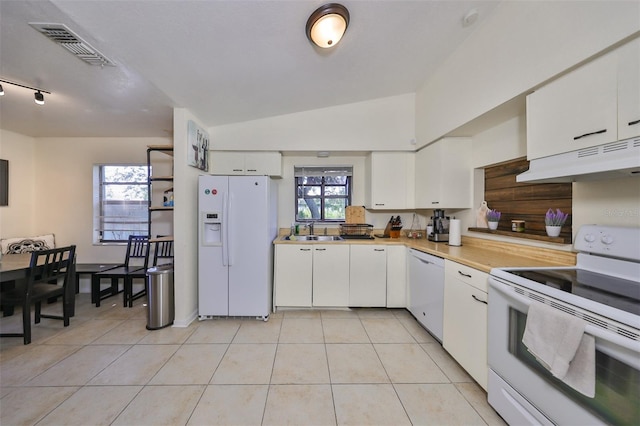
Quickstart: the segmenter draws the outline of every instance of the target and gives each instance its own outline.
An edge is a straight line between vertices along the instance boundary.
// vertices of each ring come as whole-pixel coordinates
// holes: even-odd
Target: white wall
[[[573,187],[573,215],[572,222],[574,235],[581,225],[590,224],[628,226],[640,227],[640,177],[629,177],[618,179],[588,182],[574,182]]]
[[[188,142],[187,137],[187,124],[190,119],[202,127],[201,122],[187,110],[182,108],[175,108],[174,113],[174,214],[174,253],[175,317],[174,326],[186,326],[197,317],[197,263],[198,249],[197,226],[198,222],[197,199],[197,186],[198,176],[206,173],[187,165]]]
[[[33,207],[37,212],[34,222],[36,232],[55,232],[57,245],[76,244],[77,248],[78,262],[86,263],[99,262],[123,262],[125,253],[123,245],[93,245],[93,165],[107,163],[134,164],[146,164],[146,154],[147,144],[171,144],[170,138],[154,138],[37,138],[34,152],[35,172]]]
[[[210,128],[211,140],[211,149],[217,150],[296,151],[320,150],[336,151],[408,150],[412,151],[415,147],[410,143],[414,138],[415,125],[414,116],[415,94],[397,96],[280,116]]]
[[[9,206],[0,206],[0,239],[5,238],[29,236],[34,236],[39,233],[39,229],[36,225],[35,220],[36,211],[33,206],[36,175],[36,169],[34,155],[36,139],[0,129],[0,159],[9,160]]]
[[[494,11],[424,84],[419,90],[416,97],[416,135],[419,147],[438,139],[453,130],[517,96],[527,92],[558,74],[640,30],[640,1],[598,1],[588,2],[554,1],[504,1],[499,4]]]

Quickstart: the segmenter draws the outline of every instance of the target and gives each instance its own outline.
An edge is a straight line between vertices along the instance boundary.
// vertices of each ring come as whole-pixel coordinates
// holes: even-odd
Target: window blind
[[[353,172],[353,166],[294,166],[294,177],[315,176],[352,176]]]

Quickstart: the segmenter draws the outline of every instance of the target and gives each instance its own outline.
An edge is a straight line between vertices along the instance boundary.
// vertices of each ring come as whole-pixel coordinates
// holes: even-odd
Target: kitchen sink
[[[335,241],[344,241],[344,238],[339,236],[321,235],[298,235],[294,236],[286,236],[281,239],[291,241],[316,241],[320,242]]]

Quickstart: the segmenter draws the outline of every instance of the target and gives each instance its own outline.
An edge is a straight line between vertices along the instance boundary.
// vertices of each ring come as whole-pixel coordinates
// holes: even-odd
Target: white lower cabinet
[[[354,307],[386,307],[387,285],[387,259],[386,246],[378,245],[351,245],[350,254],[349,306]]]
[[[466,266],[447,260],[445,266],[444,310],[443,335],[443,346],[470,375],[486,390],[488,375],[487,352],[487,315],[488,307],[487,286],[488,274]]]
[[[349,245],[329,244],[313,244],[313,292],[312,305],[320,307],[347,307],[349,304],[349,289],[350,285],[349,262]]]
[[[282,244],[275,247],[274,289],[274,306],[301,307],[312,307],[312,291],[313,283],[312,278],[313,252],[312,250],[313,246],[309,244],[304,244],[286,245]]]
[[[408,296],[407,261],[407,249],[404,245],[386,246],[387,252],[387,263],[386,290],[387,294],[386,299],[386,308],[406,308],[408,305],[407,300]]]
[[[274,269],[274,307],[374,307],[407,308],[408,292],[406,247],[402,245],[336,244],[302,244],[277,244],[275,248]]]

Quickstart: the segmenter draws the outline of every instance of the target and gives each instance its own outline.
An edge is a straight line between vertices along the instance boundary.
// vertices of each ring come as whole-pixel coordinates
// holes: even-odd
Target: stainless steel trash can
[[[173,264],[167,264],[153,267],[147,270],[147,276],[146,289],[148,301],[147,306],[147,324],[146,328],[150,330],[156,330],[173,324],[175,312],[174,309],[174,273]]]

